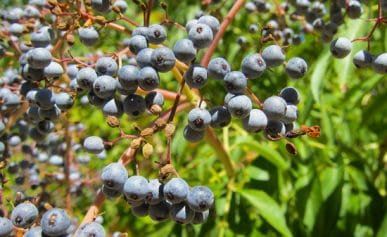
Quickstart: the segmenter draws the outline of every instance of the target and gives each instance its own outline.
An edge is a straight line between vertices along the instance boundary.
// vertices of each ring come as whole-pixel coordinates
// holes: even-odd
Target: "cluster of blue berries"
[[[9,219],[4,217],[0,217],[0,236],[13,236],[14,232],[18,231],[24,233],[24,237],[60,237],[71,236],[75,233],[76,229],[75,225],[67,214],[66,211],[60,208],[51,208],[44,212],[42,216],[39,215],[39,211],[35,204],[29,201],[25,201],[16,205],[12,211]],[[106,237],[105,231],[101,224],[95,221],[81,225],[76,235],[76,236],[85,237]]]
[[[131,207],[133,215],[140,217],[149,215],[154,221],[163,221],[169,219],[181,224],[201,224],[207,220],[210,210],[214,203],[214,194],[207,186],[197,186],[190,188],[186,181],[181,178],[173,178],[164,184],[157,179],[148,180],[142,176],[136,175],[128,177],[128,173],[124,166],[120,163],[111,163],[102,170],[101,179],[103,183],[102,191],[108,198],[116,198],[123,194],[124,198]]]

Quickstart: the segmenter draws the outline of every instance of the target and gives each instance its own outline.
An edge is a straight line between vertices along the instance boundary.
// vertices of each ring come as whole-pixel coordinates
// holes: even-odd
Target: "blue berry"
[[[381,74],[387,74],[387,53],[383,53],[376,56],[375,57],[372,62],[372,67],[375,72]]]
[[[231,121],[231,115],[227,108],[223,106],[216,106],[209,111],[211,115],[211,127],[215,128],[219,128],[227,126]]]
[[[98,75],[107,75],[112,76],[116,74],[118,67],[118,66],[115,60],[110,57],[101,57],[96,61],[96,65],[95,69]]]
[[[96,222],[89,222],[91,223],[87,223],[81,226],[79,230],[79,237],[105,237],[106,235],[105,231],[102,225]]]
[[[151,91],[153,92],[148,93],[145,98],[146,108],[149,110],[151,110],[153,105],[157,105],[161,107],[159,108],[163,107],[164,103],[164,96],[160,93],[156,91]]]
[[[282,49],[277,45],[270,45],[263,50],[262,55],[263,58],[265,62],[268,67],[275,67],[281,65],[285,60],[285,55]]]
[[[42,69],[50,64],[52,59],[52,55],[51,55],[50,51],[45,48],[34,48],[27,53],[27,60],[30,67],[37,69]]]
[[[94,27],[91,26],[89,27],[80,28],[79,31],[79,36],[80,40],[83,44],[87,46],[91,46],[98,42],[99,37],[99,33],[96,31]]]
[[[266,64],[264,60],[260,54],[256,53],[252,54],[251,54],[244,58],[241,65],[241,69],[243,73],[247,77],[252,79],[257,78],[262,75],[266,68]]]
[[[187,202],[190,207],[195,211],[203,212],[204,211],[208,210],[214,203],[214,195],[213,193],[208,187],[204,186],[194,186],[189,192],[187,196]]]
[[[60,64],[55,62],[51,62],[49,65],[44,68],[43,73],[44,71],[44,76],[50,79],[54,79],[55,80],[60,78],[64,72],[63,68]]]
[[[213,34],[211,29],[208,25],[199,23],[196,23],[198,24],[192,26],[188,34],[188,38],[192,41],[195,48],[207,48],[211,43],[213,39]]]
[[[95,10],[99,12],[105,13],[110,11],[110,0],[91,0],[91,5],[93,10]]]
[[[214,36],[215,36],[218,31],[220,27],[220,23],[218,19],[213,16],[209,15],[203,15],[205,16],[201,16],[198,20],[198,23],[200,23],[208,25],[211,29]]]
[[[141,50],[140,50],[138,54],[136,56],[136,61],[139,67],[143,68],[144,67],[148,66],[152,66],[151,56],[154,50],[150,48],[146,48]]]
[[[238,118],[244,118],[248,116],[252,108],[252,103],[250,99],[250,98],[245,95],[237,95],[235,96],[234,96],[228,101],[227,106],[228,110],[231,114],[232,115]]]
[[[128,89],[130,89],[137,88],[138,84],[139,76],[139,70],[136,66],[130,65],[126,65],[122,67],[121,67],[119,71],[118,72],[118,79],[123,88]]]
[[[180,178],[172,178],[172,179],[168,181],[165,185],[163,189],[164,195],[167,201],[171,202],[173,204],[179,203],[184,201],[186,198],[189,191],[189,187],[185,180],[184,180]]]
[[[307,71],[308,67],[307,64],[304,59],[298,57],[294,57],[289,60],[286,65],[286,72],[291,78],[298,79],[304,76]]]
[[[78,86],[83,89],[88,90],[92,89],[94,81],[98,78],[96,71],[92,68],[90,67],[86,67],[81,69],[77,72],[76,78]]]
[[[24,237],[41,237],[42,235],[42,228],[39,226],[35,226],[37,227],[34,227],[28,230],[24,235]],[[2,236],[1,233],[0,235]]]
[[[337,58],[343,58],[350,54],[352,48],[352,44],[350,40],[346,38],[342,37],[339,37],[331,42],[330,46],[330,50],[333,56]]]
[[[125,166],[120,163],[112,163],[107,166],[103,168],[101,175],[101,179],[104,185],[110,189],[119,190],[123,189],[123,187],[128,178],[128,173],[125,167]]]
[[[215,79],[219,80],[223,80],[223,79],[227,73],[229,73],[231,70],[230,66],[226,59],[218,57],[219,58],[215,58],[211,59],[208,65],[208,74],[214,78]]]
[[[63,209],[57,208],[52,208],[43,214],[41,221],[42,231],[45,234],[49,236],[58,236],[66,234],[66,232],[71,223],[70,219],[67,214]]]
[[[263,110],[268,118],[271,120],[278,120],[285,116],[287,103],[286,102],[282,97],[276,96],[271,96],[264,101],[263,106]]]
[[[176,58],[181,61],[188,64],[189,63],[193,60],[195,59],[197,51],[196,50],[191,40],[187,39],[182,39],[178,41],[177,41],[174,46],[173,48],[173,52]]]
[[[129,48],[132,53],[137,54],[143,49],[148,48],[148,43],[146,37],[142,35],[133,35],[130,39],[128,43]]]
[[[165,72],[169,71],[174,67],[176,59],[174,54],[172,50],[166,47],[159,47],[161,48],[156,48],[152,53],[151,57],[151,61],[153,66],[156,69],[161,72]]]
[[[31,226],[35,221],[37,218],[39,214],[38,210],[35,205],[29,202],[25,202],[17,205],[12,211],[10,218],[14,226],[21,228],[27,228]]]
[[[47,89],[41,89],[36,92],[35,97],[36,103],[40,108],[45,109],[50,109],[54,106],[55,102],[55,98],[51,90]]]
[[[369,67],[372,63],[373,57],[371,53],[365,50],[360,50],[354,55],[353,60],[354,65],[358,68],[364,68]]]
[[[164,27],[158,24],[155,24],[148,27],[147,38],[150,44],[161,44],[166,39],[167,35],[167,33]]]
[[[156,70],[152,67],[151,67],[148,66],[141,69],[140,70],[138,74],[138,81],[140,88],[146,91],[150,91],[155,89],[159,86],[160,82],[160,79],[158,74]]]
[[[59,92],[61,93],[55,94],[54,99],[56,105],[61,111],[67,110],[72,107],[73,103],[74,103],[72,98],[69,93],[63,92]]]
[[[148,215],[149,209],[149,204],[143,203],[141,205],[137,206],[133,206],[131,209],[132,214],[137,217],[143,217]]]
[[[185,82],[192,88],[196,88],[198,89],[203,88],[207,81],[207,69],[199,65],[191,65],[187,71],[184,75]]]
[[[121,101],[115,98],[112,98],[112,99],[105,101],[102,106],[102,111],[105,116],[109,116],[121,117],[123,113],[123,105]]]
[[[164,221],[168,219],[169,217],[170,207],[171,205],[165,201],[163,201],[159,203],[154,205],[149,205],[148,213],[151,218],[156,221]]]
[[[296,88],[292,87],[286,87],[281,90],[280,95],[286,102],[287,103],[297,105],[299,103],[300,99],[300,94]]]
[[[140,176],[130,176],[126,181],[123,188],[123,192],[125,196],[128,200],[135,201],[141,201],[145,199],[149,194],[150,196],[150,190],[148,182],[144,177]]]
[[[249,116],[245,117],[242,122],[243,126],[244,129],[249,132],[258,132],[263,130],[266,128],[268,121],[266,114],[261,110],[257,109],[252,109],[250,112]]]
[[[103,151],[104,150],[104,146],[103,141],[100,137],[96,136],[90,136],[86,138],[83,143],[83,147],[84,147],[86,151],[95,154],[97,154]]]
[[[194,212],[187,204],[183,202],[184,203],[180,203],[172,205],[170,209],[170,213],[169,214],[171,219],[180,224],[187,224],[191,222],[193,220],[194,216]]]
[[[157,204],[164,200],[164,196],[163,189],[164,185],[157,179],[151,179],[149,182],[149,187],[151,195],[148,195],[146,199],[146,203],[152,205]]]
[[[244,90],[247,85],[247,79],[243,73],[239,71],[230,71],[224,78],[225,88],[226,88],[228,92],[235,94],[239,94],[244,92]]]
[[[130,116],[131,117],[137,117],[144,113],[146,108],[145,100],[142,96],[134,94],[131,94],[127,96],[123,102],[124,112]]]
[[[113,97],[115,93],[116,89],[116,85],[117,86],[114,78],[110,76],[106,75],[101,76],[97,77],[93,84],[93,90],[96,96],[97,95],[99,97],[104,99]]]
[[[190,142],[197,142],[203,139],[205,134],[205,132],[203,131],[197,131],[193,129],[189,126],[187,125],[184,129],[183,134],[185,139]]]
[[[197,131],[201,131],[205,130],[205,128],[209,126],[211,122],[211,115],[208,110],[200,108],[193,108],[188,114],[188,124],[192,129]]]
[[[194,217],[191,222],[193,224],[201,224],[207,221],[209,214],[209,210],[202,212],[195,212]]]

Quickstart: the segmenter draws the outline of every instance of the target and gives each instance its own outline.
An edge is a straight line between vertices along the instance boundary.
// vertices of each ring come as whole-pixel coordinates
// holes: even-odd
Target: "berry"
[[[25,202],[17,205],[12,211],[10,218],[14,226],[21,228],[27,228],[31,226],[35,221],[39,215],[38,210],[35,205],[29,202]]]
[[[91,46],[98,42],[99,37],[99,33],[96,31],[94,27],[91,26],[89,27],[80,28],[79,31],[79,36],[80,40],[83,44],[87,46]]]
[[[143,113],[144,111],[145,113],[146,106],[144,98],[142,96],[134,94],[131,94],[127,96],[123,102],[124,112],[130,116],[133,117],[137,117]]]
[[[138,74],[138,83],[142,90],[149,91],[156,89],[159,85],[160,83],[160,79],[158,74],[156,70],[152,67],[151,67],[148,66],[141,69],[140,70]]]
[[[72,97],[71,98],[70,94],[63,92],[59,92],[61,93],[55,94],[54,99],[56,105],[61,111],[67,110],[72,107],[73,103],[74,103]]]
[[[169,71],[174,67],[176,59],[174,54],[172,50],[166,47],[159,47],[161,48],[156,48],[152,53],[151,57],[151,61],[153,66],[156,69],[161,72],[165,72]]]
[[[153,105],[157,105],[161,107],[164,105],[164,96],[160,93],[156,91],[151,91],[153,92],[148,93],[145,98],[146,108],[150,111]]]
[[[195,24],[197,25],[193,25],[189,31],[188,36],[188,38],[192,41],[195,48],[207,48],[211,43],[213,39],[213,34],[211,29],[208,25],[199,23]]]
[[[213,193],[208,187],[204,186],[194,186],[189,192],[187,196],[187,202],[190,207],[195,211],[202,212],[208,210],[214,203],[214,195]]]
[[[186,198],[189,191],[189,187],[185,180],[184,180],[180,178],[173,178],[167,182],[164,187],[163,190],[166,200],[173,204],[175,204],[183,202]]]
[[[100,137],[96,136],[90,136],[86,138],[83,143],[83,147],[84,147],[86,151],[95,154],[97,154],[103,151],[104,150],[104,146],[103,141]]]
[[[93,10],[100,12],[105,13],[109,11],[110,11],[110,0],[91,0],[91,5]]]
[[[253,79],[257,78],[262,75],[266,68],[266,64],[264,60],[260,54],[256,53],[252,54],[251,54],[244,58],[241,65],[241,69],[243,73],[247,77],[251,79]]]
[[[66,234],[66,231],[71,224],[71,222],[68,216],[64,210],[59,208],[51,208],[51,209],[44,213],[42,217],[41,222],[42,232],[47,235],[50,236],[58,236]]]
[[[351,51],[352,47],[352,44],[350,40],[346,38],[342,37],[339,37],[331,42],[330,46],[330,50],[333,56],[337,58],[343,58],[347,56]]]
[[[203,88],[207,80],[207,69],[199,65],[191,65],[187,71],[184,75],[185,82],[192,88],[196,88],[198,89]]]
[[[235,94],[239,94],[244,92],[244,90],[247,85],[247,79],[243,73],[239,71],[230,71],[224,78],[225,88],[226,88],[228,92]]]
[[[252,109],[250,112],[249,116],[245,117],[242,122],[243,126],[244,129],[249,132],[258,132],[263,130],[266,128],[268,121],[266,114],[261,110],[257,109]]]
[[[165,201],[163,201],[159,203],[154,205],[149,205],[148,213],[151,218],[156,221],[164,221],[168,219],[169,217],[170,207],[171,205]]]
[[[79,237],[105,237],[106,235],[105,231],[102,225],[96,222],[89,222],[91,223],[87,223],[81,226],[79,230]]]
[[[271,96],[264,101],[263,106],[263,110],[268,118],[271,120],[276,120],[281,119],[284,115],[285,117],[287,103],[286,102],[282,97],[276,96]]]
[[[221,128],[227,126],[231,121],[231,115],[227,108],[223,106],[216,106],[209,111],[211,115],[211,124],[210,122],[211,127],[216,128]]]
[[[164,185],[157,179],[151,179],[149,182],[149,188],[151,195],[149,195],[146,199],[146,203],[150,204],[152,205],[157,204],[164,200],[164,196],[163,189]]]
[[[148,215],[149,205],[150,204],[143,203],[143,204],[131,208],[132,214],[137,217],[143,217]]]
[[[148,27],[147,38],[150,44],[161,44],[166,39],[167,35],[167,34],[164,27],[158,24],[155,24]]]
[[[138,84],[139,76],[139,70],[136,66],[130,65],[126,65],[122,67],[121,67],[119,71],[118,72],[118,80],[124,89],[133,89],[137,88]]]
[[[353,60],[354,65],[358,68],[364,68],[368,67],[372,64],[373,58],[372,54],[369,52],[365,50],[360,50],[354,55]]]
[[[140,176],[130,176],[126,181],[123,188],[123,192],[125,196],[128,200],[135,201],[141,201],[145,199],[149,194],[150,196],[150,190],[148,182],[144,177]]]
[[[286,102],[287,103],[297,105],[299,103],[300,99],[300,94],[296,88],[292,87],[286,87],[281,90],[280,95]]]
[[[123,113],[123,105],[121,101],[115,98],[112,98],[112,99],[105,101],[102,106],[102,111],[105,116],[109,116],[121,117]]]
[[[188,125],[194,130],[199,131],[203,131],[211,122],[211,115],[208,110],[200,108],[193,108],[188,114]]]
[[[281,121],[273,120],[269,120],[265,131],[266,131],[266,133],[273,137],[278,137],[280,135],[284,135],[286,133],[286,129],[285,125]]]
[[[285,60],[285,55],[282,49],[277,45],[270,45],[263,50],[262,55],[263,58],[265,62],[268,67],[275,67],[281,65]]]
[[[24,235],[24,237],[41,237],[42,235],[42,228],[39,226],[35,226],[37,227],[34,227],[28,230]],[[1,233],[0,235],[2,236]]]
[[[101,178],[103,184],[110,189],[118,190],[122,189],[125,183],[128,178],[128,173],[125,167],[125,166],[120,163],[112,163],[102,169]]]
[[[225,75],[231,71],[229,63],[223,58],[215,58],[211,59],[208,65],[208,74],[214,78],[214,79],[221,80],[225,77]]]
[[[44,71],[44,76],[50,79],[55,79],[53,80],[59,79],[59,78],[64,72],[63,68],[60,64],[55,62],[51,62],[49,65],[44,68],[43,73]]]
[[[375,57],[372,62],[372,67],[375,72],[381,74],[387,74],[387,53],[383,53],[376,56]]]
[[[80,88],[88,90],[92,89],[94,81],[98,78],[96,71],[92,68],[90,67],[86,67],[84,68],[80,69],[77,73],[76,77],[77,83]]]
[[[116,86],[117,86],[114,78],[110,76],[106,75],[104,75],[96,78],[93,84],[93,92],[99,97],[103,99],[110,98],[114,96],[116,90]]]
[[[118,189],[119,190],[115,189],[111,189],[104,185],[103,184],[102,189],[103,194],[109,198],[116,198],[120,196],[121,196],[122,192],[122,190]]]
[[[200,212],[195,212],[194,218],[192,219],[191,223],[194,224],[201,224],[207,221],[209,215],[209,211],[207,210],[208,211]]]
[[[183,203],[179,203],[171,206],[170,209],[169,215],[171,219],[180,224],[187,224],[191,222],[194,217],[194,212],[187,204]]]
[[[304,76],[307,71],[307,64],[304,59],[298,57],[294,57],[289,60],[286,65],[286,72],[291,78],[298,79]]]
[[[226,106],[227,106],[228,110],[231,114],[232,115],[238,118],[244,118],[248,116],[252,108],[252,103],[250,99],[250,98],[245,95],[235,95],[237,96],[233,96],[228,102]]]
[[[98,75],[107,75],[112,76],[116,74],[118,66],[115,60],[110,57],[102,57],[98,59],[96,63],[95,69]]]
[[[285,123],[285,124],[289,124],[297,120],[298,115],[298,111],[297,106],[290,104],[288,104],[287,107],[285,115],[281,119],[281,121]]]
[[[205,16],[201,16],[198,20],[198,23],[200,23],[208,25],[211,29],[214,37],[218,31],[220,27],[220,23],[218,19],[213,16],[209,15],[203,15]]]
[[[359,1],[355,0],[350,0],[349,2],[348,0],[348,5],[346,9],[347,14],[350,18],[355,19],[359,18],[361,15],[363,11],[362,7]]]
[[[184,129],[183,134],[185,139],[190,142],[197,142],[203,139],[204,137],[204,131],[198,131],[194,130],[189,126],[187,125]]]
[[[132,53],[137,54],[143,49],[148,48],[148,44],[147,40],[145,36],[138,34],[140,35],[133,35],[130,39],[128,43],[129,48]]]
[[[36,104],[41,108],[44,109],[50,109],[54,106],[55,102],[55,98],[54,95],[51,90],[47,89],[41,89],[36,92],[35,97]]]
[[[154,50],[150,48],[147,48],[140,50],[136,57],[136,61],[139,67],[143,68],[144,67],[148,66],[152,66],[151,56]]]
[[[187,39],[182,39],[178,41],[177,41],[174,46],[173,48],[173,52],[176,58],[181,61],[185,63],[188,63],[195,59],[196,55],[196,50],[191,40]]]
[[[196,19],[192,19],[188,21],[185,26],[186,32],[189,33],[189,32],[192,28],[192,27],[198,23],[198,20]]]
[[[27,53],[27,59],[29,66],[35,69],[42,69],[49,65],[51,63],[52,57],[50,51],[45,48],[34,48]]]

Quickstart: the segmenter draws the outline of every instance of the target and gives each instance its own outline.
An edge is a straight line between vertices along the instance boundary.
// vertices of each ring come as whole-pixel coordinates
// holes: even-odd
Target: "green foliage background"
[[[129,236],[378,236],[387,236],[386,166],[387,162],[387,96],[386,77],[367,70],[357,70],[352,63],[352,56],[357,50],[366,48],[366,43],[360,42],[355,44],[351,55],[342,60],[335,59],[330,55],[328,45],[319,42],[319,38],[309,34],[301,45],[287,48],[287,59],[293,56],[300,56],[306,59],[310,68],[305,79],[291,80],[285,74],[283,68],[269,70],[260,78],[249,82],[249,86],[261,100],[278,92],[287,85],[298,87],[302,95],[298,125],[321,125],[322,135],[317,139],[305,137],[293,139],[299,153],[293,156],[286,152],[284,141],[272,142],[265,140],[261,134],[248,134],[242,129],[240,121],[234,120],[231,126],[217,131],[217,136],[223,143],[235,167],[235,176],[228,178],[223,166],[213,149],[208,143],[189,144],[182,138],[182,129],[185,125],[187,112],[179,114],[176,120],[178,130],[173,141],[172,159],[181,177],[187,180],[190,185],[207,185],[214,191],[216,199],[215,211],[207,223],[196,226],[182,226],[171,222],[155,223],[149,218],[135,218],[123,199],[105,201],[103,208],[104,225],[110,233],[117,231],[128,232]],[[225,57],[232,65],[232,69],[238,70],[243,57],[250,53],[260,51],[259,34],[248,34],[248,27],[252,22],[262,26],[268,19],[268,15],[249,14],[243,8],[228,29],[217,49],[215,56]],[[72,109],[71,120],[85,123],[88,129],[84,135],[99,135],[108,140],[113,140],[119,132],[108,127],[100,110],[93,107],[84,107],[77,101],[77,109]],[[364,19],[376,17],[376,1],[370,1],[360,20],[347,20],[336,35],[351,38],[366,35],[373,25]],[[101,29],[102,42],[92,49],[81,46],[78,39],[72,53],[78,55],[99,50],[106,53],[115,51],[121,46],[121,40],[127,36],[108,29]],[[175,1],[168,2],[168,12],[171,19],[184,25],[200,8],[199,1]],[[155,146],[156,151],[150,160],[141,160],[141,174],[150,178],[157,177],[157,166],[154,162],[166,152],[165,137],[161,133],[149,141]],[[89,178],[97,176],[100,169],[110,162],[117,160],[128,144],[125,140],[108,151],[108,159],[104,161],[95,159],[86,167],[81,168]],[[99,187],[98,181],[94,186],[84,188],[82,194],[73,198],[74,214],[81,219]],[[219,82],[211,81],[202,92],[210,106],[222,104],[225,91]],[[374,34],[371,53],[387,52],[387,29],[383,25]],[[226,1],[203,9],[223,18],[234,1]],[[156,117],[145,117],[136,122],[123,117],[122,122],[127,132],[133,131],[133,124],[143,127]],[[186,37],[186,32],[169,26],[167,45],[171,47],[176,40]],[[162,88],[177,91],[178,85],[172,75],[164,72],[161,76]],[[126,15],[141,22],[143,13],[129,1],[129,9]],[[157,5],[152,13],[151,23],[159,23],[165,15]],[[64,190],[58,189],[52,199],[54,205],[63,206]],[[237,36],[246,36],[250,45],[242,48],[236,43]],[[15,188],[8,187],[7,194],[11,196]],[[134,165],[130,165],[130,172],[133,173]],[[7,62],[1,61],[2,66]]]

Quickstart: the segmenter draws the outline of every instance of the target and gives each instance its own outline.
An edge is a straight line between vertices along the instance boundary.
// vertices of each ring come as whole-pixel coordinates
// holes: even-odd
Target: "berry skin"
[[[146,48],[139,51],[139,52],[136,56],[136,61],[139,67],[142,68],[148,66],[152,66],[151,57],[152,54],[154,50],[150,48]]]
[[[187,195],[189,192],[189,187],[185,180],[184,180],[180,178],[173,178],[167,182],[164,186],[163,190],[166,200],[173,204],[181,203],[182,202],[186,199]]]
[[[97,154],[103,151],[104,150],[104,146],[103,141],[100,137],[96,136],[90,136],[86,138],[83,143],[83,146],[86,151],[95,154]]]
[[[198,22],[198,20],[196,19],[191,19],[186,23],[185,28],[187,33],[189,33],[189,32],[193,26],[197,24]]]
[[[363,11],[362,7],[360,2],[356,0],[350,0],[348,3],[348,7],[346,8],[346,12],[349,17],[349,18],[356,19],[360,17]]]
[[[296,88],[292,87],[286,87],[282,89],[280,93],[280,97],[281,97],[287,102],[285,103],[297,105],[299,102],[301,97],[299,92]]]
[[[143,26],[139,26],[135,28],[132,33],[132,36],[140,35],[146,37],[147,37],[148,31],[148,27]]]
[[[79,36],[80,40],[83,44],[87,46],[91,46],[98,42],[99,37],[99,33],[95,30],[95,28],[91,26],[92,27],[88,27],[80,28],[79,31]]]
[[[129,48],[132,53],[137,54],[143,49],[148,48],[148,43],[146,37],[142,35],[133,35],[130,39],[128,43]]]
[[[281,121],[286,124],[288,124],[292,123],[297,120],[298,114],[298,110],[296,105],[288,104],[287,107],[286,112],[284,117],[282,117]]]
[[[150,44],[161,44],[167,37],[167,33],[164,27],[158,24],[155,24],[148,27],[147,38]]]
[[[187,202],[190,207],[195,211],[202,212],[208,210],[214,203],[214,195],[213,193],[208,187],[204,186],[194,186],[189,192],[187,196]]]
[[[252,103],[250,99],[250,98],[245,95],[236,95],[229,100],[227,104],[228,111],[234,116],[238,118],[244,118],[248,116],[252,108]]]
[[[55,98],[51,90],[47,89],[41,89],[36,92],[35,97],[36,104],[41,108],[44,109],[50,109],[54,106],[55,102]]]
[[[371,66],[373,59],[373,55],[369,52],[365,50],[360,50],[354,55],[353,60],[354,65],[358,68],[366,68],[370,66]]]
[[[149,205],[149,204],[144,203],[142,204],[141,205],[132,207],[131,210],[132,214],[137,217],[144,217],[148,215]]]
[[[148,66],[141,69],[140,70],[138,74],[138,81],[140,88],[146,91],[150,91],[155,89],[159,86],[160,82],[160,79],[158,74],[156,70],[152,67],[151,67]]]
[[[92,68],[90,67],[86,67],[79,70],[76,76],[77,83],[79,87],[83,89],[88,90],[92,89],[94,81],[98,78],[96,71]]]
[[[208,218],[209,214],[209,210],[202,212],[195,212],[195,214],[193,220],[190,222],[193,224],[201,224],[205,222]]]
[[[41,237],[42,235],[42,228],[39,226],[35,226],[37,227],[34,227],[28,230],[24,235],[24,237]],[[0,236],[4,236],[2,235],[0,234]]]
[[[156,69],[161,72],[165,72],[169,71],[174,67],[176,59],[174,54],[172,50],[166,47],[159,47],[161,48],[156,48],[152,53],[151,57],[151,61],[153,66]]]
[[[127,10],[128,6],[126,2],[124,1],[126,0],[116,0],[113,5],[114,7],[118,7],[121,13],[123,13]]]
[[[196,50],[191,40],[187,39],[182,39],[178,41],[177,41],[174,46],[173,49],[174,54],[177,59],[183,62],[188,64],[190,62],[195,59],[197,51]]]
[[[118,190],[122,190],[123,187],[125,183],[128,178],[128,173],[124,166],[120,163],[112,163],[102,169],[101,178],[103,184],[110,189]]]
[[[203,139],[204,137],[204,131],[198,131],[194,130],[189,126],[187,125],[184,129],[183,134],[185,139],[190,142],[197,142]]]
[[[286,129],[285,125],[281,121],[273,120],[269,120],[265,131],[268,134],[273,137],[278,137],[280,135],[284,135],[286,133]]]
[[[146,107],[145,100],[142,96],[134,94],[131,94],[127,96],[123,102],[124,110],[124,112],[130,116],[131,117],[137,117],[143,113],[145,112]]]
[[[43,73],[44,71],[44,76],[50,79],[59,79],[59,78],[64,72],[63,67],[58,63],[52,61],[49,65],[44,68]]]
[[[194,130],[199,131],[203,131],[211,122],[211,115],[208,110],[199,108],[193,108],[188,114],[188,125]]]
[[[157,179],[151,179],[149,182],[149,187],[151,195],[148,195],[146,198],[146,203],[152,205],[157,204],[164,200],[164,196],[163,189],[164,185]]]
[[[252,109],[250,112],[249,116],[245,117],[242,122],[243,126],[244,129],[249,132],[258,132],[263,130],[266,128],[268,121],[266,114],[261,110],[257,109]]]
[[[199,23],[197,24],[192,26],[188,34],[188,38],[192,41],[195,48],[207,48],[211,43],[213,39],[213,34],[211,29],[208,25]]]
[[[268,119],[273,120],[278,120],[285,116],[287,103],[286,102],[282,97],[276,96],[271,96],[264,101],[263,106],[263,110],[268,118]]]
[[[285,55],[282,49],[277,45],[270,45],[263,50],[262,55],[263,58],[266,64],[266,66],[271,67],[275,67],[281,65],[285,60]]]
[[[139,75],[138,77],[139,71],[139,70],[136,66],[130,65],[126,65],[122,67],[121,67],[119,71],[118,72],[118,80],[122,86],[124,88],[129,90],[136,89],[138,85]]]
[[[303,77],[307,71],[308,66],[304,59],[298,57],[294,57],[289,60],[286,65],[286,72],[291,78],[298,79]]]
[[[213,16],[209,15],[203,15],[205,16],[201,16],[198,20],[198,23],[200,23],[208,25],[211,29],[214,36],[215,36],[218,31],[220,27],[220,23],[218,19]]]
[[[262,75],[266,68],[266,64],[264,60],[260,54],[256,53],[252,54],[251,54],[244,58],[241,65],[241,69],[243,73],[247,77],[251,79],[253,79],[257,78]]]
[[[110,11],[110,0],[91,0],[91,5],[93,10],[100,12],[105,13]]]
[[[123,192],[125,196],[128,200],[137,202],[138,201],[143,201],[150,193],[149,185],[147,179],[141,176],[130,176],[126,181],[123,188]]]
[[[150,111],[153,105],[157,105],[161,107],[163,107],[164,103],[164,96],[160,93],[156,91],[151,91],[153,92],[148,93],[145,97],[146,108]]]
[[[14,226],[21,228],[27,228],[31,226],[35,221],[37,218],[39,214],[38,210],[35,205],[29,202],[23,202],[25,203],[21,203],[15,207],[12,211],[11,216],[10,218]]]
[[[226,76],[224,78],[225,87],[229,93],[238,94],[243,93],[245,88],[247,85],[247,79],[243,73],[239,71],[233,71],[226,74]]]
[[[207,69],[199,65],[191,65],[187,71],[184,75],[185,82],[186,82],[189,87],[198,89],[203,88],[207,81]]]
[[[103,194],[109,198],[116,198],[120,196],[121,196],[122,192],[122,190],[118,189],[119,190],[115,189],[111,189],[104,185],[103,184],[102,189]]]
[[[154,205],[149,205],[148,213],[151,218],[156,221],[164,221],[168,219],[169,217],[169,215],[171,204],[170,204],[165,201],[163,201],[159,203]]]
[[[62,111],[64,111],[72,107],[73,103],[74,103],[72,98],[69,94],[64,92],[59,92],[61,93],[55,94],[54,99],[56,106]]]
[[[218,57],[220,58],[215,58],[211,59],[208,65],[208,74],[215,79],[219,80],[223,80],[227,73],[229,73],[231,70],[230,66],[226,59],[222,58]]]
[[[51,40],[50,34],[48,30],[46,29],[42,29],[42,28],[35,32],[33,32],[31,33],[31,37],[30,37],[32,45],[37,48],[38,47],[44,48],[48,46],[50,44]]]
[[[333,56],[337,58],[343,58],[347,56],[351,51],[352,47],[352,44],[350,40],[346,38],[342,37],[339,37],[331,42],[330,46],[330,50]]]
[[[194,213],[195,213],[187,204],[183,202],[184,203],[180,203],[172,205],[170,209],[169,215],[171,219],[180,224],[186,224],[190,223],[193,219],[194,217]]]
[[[89,222],[91,223],[87,223],[81,226],[79,230],[79,237],[105,237],[106,235],[105,231],[102,225],[96,222]]]
[[[49,50],[45,48],[34,48],[27,53],[27,61],[30,66],[31,67],[35,69],[42,69],[49,65],[50,64],[52,60],[52,56]]]
[[[93,91],[98,97],[103,99],[110,98],[114,96],[116,90],[116,86],[117,86],[114,78],[110,76],[106,75],[101,76],[97,77],[93,84]]]
[[[66,232],[71,223],[70,219],[64,210],[59,208],[52,208],[43,214],[41,221],[42,231],[45,234],[49,236],[58,236],[66,234]]]
[[[216,128],[221,128],[227,126],[231,121],[231,115],[227,108],[223,106],[217,106],[209,110],[211,117],[211,124],[210,122],[211,127]]]
[[[118,67],[118,66],[115,60],[110,57],[102,57],[98,59],[96,63],[95,69],[98,75],[107,75],[112,76],[116,74]]]
[[[105,101],[102,106],[102,111],[105,116],[109,116],[121,117],[123,113],[123,105],[121,101],[115,98],[112,98],[112,99]]]
[[[372,66],[373,70],[377,73],[382,74],[387,74],[387,53],[383,53],[378,55],[373,59]]]

